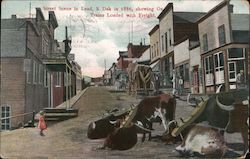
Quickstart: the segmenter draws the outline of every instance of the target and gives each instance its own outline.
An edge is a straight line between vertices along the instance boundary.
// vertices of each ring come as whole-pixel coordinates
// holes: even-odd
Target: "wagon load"
[[[134,63],[130,63],[127,69],[128,75],[128,90],[129,94],[134,93],[132,94],[137,94],[138,91],[144,91],[145,93],[153,89],[152,81],[153,79],[153,73],[151,67],[147,65],[145,65]]]

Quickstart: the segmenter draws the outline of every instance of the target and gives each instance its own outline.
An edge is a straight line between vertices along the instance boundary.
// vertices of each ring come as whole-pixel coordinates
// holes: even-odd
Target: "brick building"
[[[58,26],[54,12],[49,12],[49,19],[46,21],[40,8],[36,8],[36,18],[26,18],[20,19],[13,15],[12,15],[11,19],[1,19],[1,96],[1,106],[2,118],[5,117],[20,115],[22,114],[36,112],[48,106],[50,102],[49,100],[49,71],[43,63],[43,59],[49,56],[53,49],[54,33],[55,28]],[[3,119],[1,129],[4,130],[15,128],[22,125],[32,118],[32,114],[29,114],[9,119]]]

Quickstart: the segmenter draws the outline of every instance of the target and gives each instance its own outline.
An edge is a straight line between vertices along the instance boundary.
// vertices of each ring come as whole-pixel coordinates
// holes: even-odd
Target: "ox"
[[[218,129],[197,124],[198,125],[191,125],[186,128],[186,129],[190,129],[189,130],[181,145],[177,146],[175,150],[178,151],[181,155],[186,156],[193,156],[195,155],[207,157],[211,158],[212,157],[220,158],[224,156],[225,153],[227,148],[225,144],[224,139],[222,135],[218,130]]]
[[[145,128],[153,130],[152,129],[152,122],[150,121],[152,118],[153,117],[159,116],[160,117],[165,130],[167,129],[167,123],[175,118],[176,101],[174,97],[168,94],[161,94],[161,95],[149,97],[144,98],[137,106],[137,111],[132,121],[134,122],[141,121],[141,122]],[[145,139],[145,135],[144,133],[142,140],[143,142]],[[151,138],[151,133],[149,133],[149,141]]]
[[[229,117],[228,122],[225,128],[225,129],[227,133],[231,133],[240,132],[242,136],[244,143],[244,152],[248,152],[247,151],[249,147],[248,142],[248,126],[247,122],[248,118],[248,106],[249,104],[248,99],[244,101],[235,101],[235,103],[231,105],[225,105],[221,103],[218,99],[218,95],[216,98],[216,102],[219,107],[224,110],[229,112]]]
[[[213,95],[209,98],[206,106],[204,110],[193,122],[194,123],[200,123],[206,121],[210,126],[215,127],[219,129],[224,131],[225,130],[229,133],[236,132],[240,132],[242,135],[245,147],[244,150],[245,152],[248,148],[248,144],[247,133],[248,127],[246,121],[247,121],[248,113],[248,107],[246,106],[241,102],[236,102],[239,101],[244,101],[247,99],[248,93],[247,91],[241,91],[243,90],[239,91],[225,92]],[[164,136],[166,142],[169,142],[175,138],[170,135],[171,131],[168,131]],[[178,127],[176,123],[174,127]],[[235,103],[233,107],[232,103]],[[223,102],[224,104],[220,103]],[[170,129],[173,130],[173,128]]]
[[[126,112],[121,114],[117,116],[116,116],[113,114],[111,114],[106,117],[101,119],[94,122],[91,122],[88,127],[88,131],[87,136],[89,139],[98,139],[107,137],[109,134],[115,130],[115,128],[121,126],[118,124],[120,124],[119,120],[123,120],[124,119],[127,114],[128,116],[129,111]]]
[[[132,148],[137,142],[137,129],[135,124],[131,123],[127,127],[115,128],[115,130],[113,132],[108,135],[104,142],[104,145],[100,148],[103,149],[107,147],[112,149],[113,150],[126,150]]]

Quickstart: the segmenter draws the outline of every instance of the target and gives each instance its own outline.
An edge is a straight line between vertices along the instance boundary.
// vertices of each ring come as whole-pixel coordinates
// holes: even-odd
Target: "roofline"
[[[170,9],[173,9],[173,3],[168,3],[168,4],[160,14],[157,18],[160,20],[164,17],[167,12],[169,12]]]
[[[157,26],[156,24],[152,30],[151,28],[151,30],[148,34],[151,36],[153,33],[159,29],[159,24],[157,24]]]
[[[219,4],[210,10],[209,9],[208,13],[203,16],[199,19],[198,18],[197,23],[200,23],[213,14],[222,8],[227,5],[229,5],[229,1],[231,0],[225,0]]]
[[[36,8],[36,13],[38,13],[42,16],[43,22],[45,20],[44,16],[40,7],[38,8]],[[37,18],[37,15],[36,16]]]

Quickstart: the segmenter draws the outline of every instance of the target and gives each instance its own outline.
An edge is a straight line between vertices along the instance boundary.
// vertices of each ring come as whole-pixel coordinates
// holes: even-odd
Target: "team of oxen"
[[[190,120],[187,121],[183,119],[175,119],[176,99],[174,96],[167,94],[162,94],[155,96],[146,97],[139,102],[139,104],[128,110],[117,115],[111,113],[106,117],[89,124],[88,131],[88,138],[93,139],[106,138],[102,148],[108,148],[120,150],[126,150],[132,148],[137,142],[137,133],[143,133],[142,142],[143,142],[147,133],[150,141],[151,137],[151,132],[153,129],[153,123],[160,120],[166,132],[162,136],[162,141],[167,144],[179,142],[183,141],[175,150],[184,156],[199,155],[209,157],[222,157],[225,153],[227,149],[226,142],[223,135],[225,131],[228,133],[233,133],[237,132],[241,133],[244,143],[244,153],[249,149],[248,140],[248,112],[249,102],[248,104],[249,97],[247,91],[232,91],[232,92],[213,94],[207,100],[203,101],[195,108],[197,112],[190,115]]]

